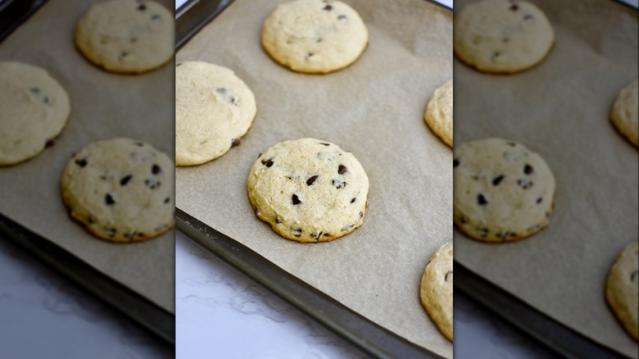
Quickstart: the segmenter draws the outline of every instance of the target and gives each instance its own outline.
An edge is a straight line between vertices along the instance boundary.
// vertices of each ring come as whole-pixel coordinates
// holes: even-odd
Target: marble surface
[[[0,358],[55,358],[156,359],[173,358],[173,349],[145,331],[76,286],[68,280],[36,260],[19,248],[0,236]]]

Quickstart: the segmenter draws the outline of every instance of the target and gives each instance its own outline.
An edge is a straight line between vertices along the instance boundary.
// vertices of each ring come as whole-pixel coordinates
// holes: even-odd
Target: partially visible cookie
[[[174,166],[168,156],[149,145],[142,142],[124,138],[116,138],[89,144],[76,153],[65,167],[61,180],[61,189],[63,201],[69,209],[71,216],[97,237],[116,242],[128,242],[144,240],[157,236],[173,227],[173,182]]]
[[[518,143],[497,138],[490,138],[465,143],[456,147],[453,163],[454,175],[454,221],[458,228],[472,238],[489,242],[499,242],[523,239],[539,231],[547,225],[553,208],[555,185],[554,175],[542,157]]]
[[[448,80],[447,82],[435,90],[428,103],[424,116],[424,120],[433,132],[445,143],[449,146],[453,148],[453,85],[452,80]]]
[[[539,63],[549,52],[554,42],[554,30],[543,12],[534,5],[526,1],[508,0],[483,0],[464,6],[455,17],[454,51],[460,60],[481,71],[495,73],[512,73],[525,70]]]
[[[296,0],[280,4],[266,20],[263,25],[261,38],[262,46],[273,59],[282,65],[294,71],[306,73],[326,73],[335,71],[346,67],[355,61],[362,53],[366,47],[368,40],[368,34],[366,26],[356,11],[346,4],[339,1],[329,0]]]
[[[189,61],[178,65],[176,72],[176,165],[181,166],[188,166],[201,164],[217,158],[224,154],[234,145],[238,144],[240,139],[250,128],[256,113],[256,104],[254,95],[244,82],[240,79],[229,69],[209,63],[196,61]]]
[[[420,288],[420,297],[422,305],[430,317],[444,336],[451,341],[453,340],[453,246],[452,242],[448,242],[440,247],[431,257],[426,266],[421,279]]]
[[[15,62],[0,62],[0,166],[16,164],[36,156],[46,147],[51,144],[53,139],[60,134],[66,123],[70,113],[70,104],[68,95],[61,85],[44,70],[36,66]]]
[[[270,224],[273,230],[285,238],[301,242],[321,242],[333,240],[351,232],[362,225],[366,209],[369,186],[368,178],[360,163],[351,153],[345,152],[336,145],[328,142],[310,138],[280,142],[261,154],[251,168],[247,183],[249,199],[259,218]]]
[[[623,326],[632,337],[639,341],[639,301],[638,297],[639,289],[639,242],[634,241],[623,249],[612,266],[608,274],[606,286],[606,298],[608,303],[616,316]]]
[[[156,69],[172,59],[174,44],[173,38],[174,34],[173,17],[165,7],[153,1],[139,0],[109,0],[94,3],[83,15],[76,26],[75,39],[76,46],[87,59],[96,65],[108,71],[120,73],[140,73]]]
[[[639,146],[639,90],[638,80],[635,80],[623,89],[620,92],[613,105],[610,115],[610,120],[617,129],[621,133],[636,146]]]

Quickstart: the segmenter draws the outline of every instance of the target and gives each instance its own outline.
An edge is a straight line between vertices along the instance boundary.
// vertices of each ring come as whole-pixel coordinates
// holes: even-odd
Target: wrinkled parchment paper
[[[455,59],[455,142],[459,144],[468,140],[496,136],[521,142],[542,155],[554,173],[557,183],[554,211],[548,228],[528,239],[515,243],[492,245],[474,241],[455,230],[455,258],[464,265],[545,313],[596,341],[628,355],[637,356],[637,346],[623,330],[607,306],[604,297],[605,278],[614,258],[627,243],[638,239],[638,151],[612,127],[608,119],[610,108],[620,89],[637,77],[637,11],[609,0],[583,0],[579,2],[536,0],[536,4],[546,13],[556,32],[556,44],[544,62],[529,71],[509,76],[487,75],[474,71]],[[458,9],[470,1],[457,0],[455,5]]]
[[[260,47],[261,23],[277,4],[274,0],[237,0],[179,51],[177,61],[204,60],[231,68],[255,93],[258,111],[254,124],[240,145],[215,161],[198,167],[178,168],[176,181],[177,207],[219,231],[250,247],[277,265],[366,317],[409,340],[442,355],[452,356],[452,346],[437,330],[420,306],[418,295],[419,282],[425,263],[436,248],[452,237],[451,219],[452,211],[452,151],[428,130],[423,120],[423,110],[431,93],[452,76],[452,12],[422,0],[352,0],[346,1],[361,15],[369,30],[369,46],[359,60],[349,68],[329,75],[307,75],[291,72],[271,60]],[[249,170],[259,153],[279,141],[309,136],[330,141],[353,153],[363,165],[370,179],[369,207],[363,227],[337,241],[315,245],[304,245],[281,238],[255,216],[247,198],[246,181]]]
[[[70,96],[71,114],[66,127],[52,148],[47,149],[34,159],[12,167],[0,167],[0,212],[68,250],[91,265],[167,310],[174,312],[174,243],[172,231],[150,241],[128,245],[119,245],[96,239],[69,217],[60,196],[60,176],[66,163],[75,151],[93,141],[120,136],[129,137],[142,140],[169,154],[173,154],[174,110],[172,81],[174,68],[170,63],[159,70],[139,76],[126,76],[107,73],[87,62],[74,47],[73,36],[76,22],[91,3],[84,0],[51,0],[0,44],[0,61],[18,61],[41,66],[60,82]],[[172,10],[172,3],[167,1],[163,4]]]

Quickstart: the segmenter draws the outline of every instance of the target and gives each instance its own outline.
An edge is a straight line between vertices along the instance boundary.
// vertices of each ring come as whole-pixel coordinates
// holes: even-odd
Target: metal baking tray
[[[569,358],[627,358],[608,347],[594,341],[554,319],[477,274],[455,260],[454,265],[455,276],[454,283],[454,290],[469,297],[534,340],[559,356]],[[632,9],[637,10],[636,2],[629,0],[611,0]]]
[[[175,316],[147,299],[97,270],[81,259],[44,237],[33,232],[4,215],[0,212],[0,238],[6,239],[26,251],[93,295],[172,346],[175,341]],[[0,43],[32,15],[45,4],[48,0],[0,0]]]
[[[278,267],[254,251],[196,219],[180,209],[176,207],[176,227],[201,246],[235,267],[337,334],[343,337],[370,355],[381,358],[440,358],[440,356],[410,342],[365,318],[311,286]],[[176,49],[180,48],[201,29],[231,4],[233,0],[203,1],[189,0],[177,10],[176,33]],[[451,9],[434,1],[433,3],[450,10]]]

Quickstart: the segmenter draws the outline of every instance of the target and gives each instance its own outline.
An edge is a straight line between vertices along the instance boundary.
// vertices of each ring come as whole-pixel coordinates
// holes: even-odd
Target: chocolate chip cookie
[[[15,62],[0,62],[0,166],[16,164],[36,156],[45,148],[53,143],[53,139],[60,134],[66,123],[70,113],[70,104],[68,95],[61,85],[44,70],[36,66]]]
[[[174,47],[174,20],[172,14],[163,6],[153,1],[139,0],[109,0],[94,3],[81,18],[77,25],[75,35],[75,43],[80,52],[90,61],[96,65],[108,71],[120,73],[140,73],[156,69],[171,60]]]
[[[73,156],[64,169],[61,180],[61,189],[63,201],[69,209],[71,216],[97,237],[116,242],[131,242],[152,238],[170,229],[173,225],[174,202],[173,189],[174,166],[169,157],[146,143],[124,138],[116,138],[92,143],[86,146]]]
[[[229,69],[209,63],[197,61],[188,61],[178,65],[176,72],[176,165],[181,166],[188,166],[201,164],[217,158],[226,153],[233,145],[237,145],[240,139],[248,130],[251,126],[256,113],[256,105],[255,98],[248,86]]]
[[[448,242],[440,247],[430,258],[426,266],[421,279],[420,288],[420,297],[422,305],[430,317],[437,326],[442,334],[449,340],[453,341],[453,242]]]
[[[543,12],[536,6],[526,1],[510,0],[482,0],[464,6],[455,17],[454,52],[460,60],[481,71],[495,73],[513,73],[525,70],[539,63],[549,52],[554,42],[554,30]]]
[[[261,153],[251,168],[247,182],[248,196],[258,218],[270,224],[273,230],[285,238],[300,242],[312,243],[330,241],[346,235],[362,225],[366,211],[369,186],[368,177],[358,160],[350,153],[344,151],[330,142],[309,138],[280,142]]]
[[[605,292],[607,301],[616,316],[623,326],[632,337],[639,341],[639,302],[638,298],[639,288],[639,242],[635,241],[625,247],[619,255],[612,266],[608,274]]]
[[[454,221],[458,228],[471,237],[482,241],[493,242],[510,241],[525,238],[539,231],[548,224],[554,203],[555,179],[550,169],[542,157],[516,142],[497,138],[490,138],[465,143],[455,148],[453,164],[454,178]]]
[[[610,120],[617,129],[622,134],[631,142],[636,146],[639,146],[639,88],[638,81],[635,80],[623,89],[620,92],[612,107],[610,115]]]
[[[278,5],[271,15],[267,17],[263,25],[261,38],[262,46],[275,61],[294,71],[306,73],[329,73],[346,67],[354,62],[362,53],[365,49],[368,41],[368,34],[366,26],[356,11],[346,4],[339,1],[329,0],[296,0]]]
[[[434,91],[430,99],[424,113],[424,120],[431,130],[445,143],[449,146],[453,148],[453,84],[452,80],[449,80]]]

